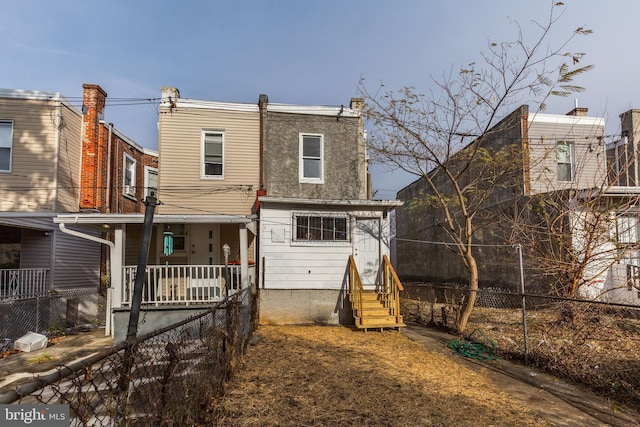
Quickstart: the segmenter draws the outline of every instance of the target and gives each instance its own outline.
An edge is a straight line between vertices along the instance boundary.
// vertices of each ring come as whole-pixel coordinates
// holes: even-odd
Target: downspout
[[[108,245],[110,249],[109,254],[109,265],[112,266],[111,259],[112,255],[115,248],[115,243],[108,240],[73,230],[67,229],[65,223],[59,223],[59,229],[64,233],[77,237],[92,241],[99,243]],[[107,301],[106,305],[105,328],[105,336],[109,336],[111,333],[111,307],[112,303],[111,298],[111,293],[107,288]],[[77,216],[76,221],[77,223]]]

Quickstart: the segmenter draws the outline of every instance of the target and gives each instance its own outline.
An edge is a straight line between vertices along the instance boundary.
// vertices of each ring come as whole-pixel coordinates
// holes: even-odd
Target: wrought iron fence
[[[570,298],[546,294],[514,292],[498,288],[481,288],[477,293],[475,306],[465,330],[468,337],[478,330],[497,347],[498,354],[504,358],[520,360],[581,384],[606,397],[640,411],[640,318],[640,306]],[[463,286],[454,284],[444,285],[405,283],[403,295],[403,314],[407,320],[454,330],[462,304],[468,292]]]
[[[211,399],[222,392],[224,384],[232,376],[236,358],[244,353],[253,329],[252,313],[256,311],[250,290],[246,289],[226,299],[205,312],[137,339],[133,345],[123,344],[71,366],[61,368],[57,372],[0,397],[0,403],[69,404],[72,426],[109,426],[113,425],[136,426],[156,425],[160,426],[199,425],[207,423]]]

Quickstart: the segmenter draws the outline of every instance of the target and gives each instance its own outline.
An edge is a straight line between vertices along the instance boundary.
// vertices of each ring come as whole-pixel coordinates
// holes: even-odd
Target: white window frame
[[[558,141],[556,145],[556,161],[558,173],[557,176],[558,182],[574,182],[575,178],[575,158],[574,143],[571,141]],[[568,148],[569,162],[560,162],[560,158],[558,149],[562,145],[566,145]],[[560,169],[561,165],[565,165],[569,163],[569,172],[570,176],[568,180],[564,179],[561,179],[560,173]]]
[[[11,120],[0,120],[0,125],[9,127],[9,132],[8,141],[4,141],[0,138],[0,148],[9,149],[9,161],[7,169],[0,169],[0,173],[11,173],[12,169],[12,159],[13,149],[12,144],[13,138],[14,122]]]
[[[299,182],[303,183],[324,184],[324,134],[308,133],[299,133]],[[304,156],[303,150],[305,137],[315,137],[319,138],[320,146],[320,157]],[[305,176],[305,171],[304,164],[305,160],[317,160],[320,164],[319,177],[311,177]]]
[[[349,215],[343,212],[323,212],[301,211],[294,211],[292,214],[292,224],[291,241],[293,246],[314,246],[318,245],[339,246],[347,246],[351,245],[351,221]],[[341,232],[344,233],[344,239],[335,239],[335,229],[333,230],[334,239],[326,239],[322,230],[318,231],[318,236],[309,236],[301,238],[298,237],[298,217],[310,218],[333,219],[340,219],[345,221],[345,230]]]
[[[201,179],[216,180],[223,180],[225,171],[225,131],[220,129],[203,129],[201,133],[201,157],[200,161],[201,171],[200,170]],[[222,171],[220,175],[206,175],[205,150],[205,140],[207,134],[217,134],[221,135],[222,141],[221,153],[222,161]]]
[[[157,186],[158,182],[158,170],[159,169],[148,166],[144,166],[144,194],[145,198],[149,196],[150,194],[149,176],[152,174],[156,174],[156,187],[153,187],[155,191],[155,197],[159,196],[158,195],[158,190]]]
[[[123,158],[122,191],[124,196],[135,199],[136,195],[136,170],[137,164],[136,159],[126,153],[123,153]],[[130,172],[130,182],[131,183],[127,184],[127,170],[131,171]],[[130,162],[130,166],[128,166],[128,162]]]

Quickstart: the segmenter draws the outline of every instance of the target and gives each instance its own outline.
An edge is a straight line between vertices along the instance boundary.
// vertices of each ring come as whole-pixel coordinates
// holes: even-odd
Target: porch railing
[[[0,299],[6,299],[10,298],[15,299],[31,298],[45,294],[49,289],[49,268],[25,268],[23,269],[0,269]]]
[[[349,295],[351,300],[352,306],[353,311],[358,313],[358,316],[362,316],[363,308],[363,287],[362,283],[357,267],[354,256],[350,254],[348,265],[349,291]]]
[[[241,265],[230,265],[226,267],[222,265],[170,265],[168,266],[146,266],[146,280],[143,290],[142,303],[157,305],[181,304],[185,305],[210,303],[222,300],[228,294],[234,293],[241,288]],[[122,305],[127,307],[131,304],[137,268],[136,266],[124,266],[123,273]],[[248,265],[249,283],[253,283],[255,275],[255,265]]]
[[[392,313],[396,318],[396,323],[401,323],[400,306],[400,299],[399,292],[404,289],[387,255],[383,255],[383,281],[384,293],[387,297],[391,305]]]

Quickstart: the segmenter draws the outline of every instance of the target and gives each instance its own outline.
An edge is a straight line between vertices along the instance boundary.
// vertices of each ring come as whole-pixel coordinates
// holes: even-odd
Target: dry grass
[[[640,412],[640,321],[637,314],[588,304],[558,303],[544,309],[527,310],[528,350],[529,364],[576,383],[627,408]],[[501,309],[476,307],[466,328],[469,333],[477,329],[497,344],[499,356],[503,358],[524,360],[524,340],[521,308]],[[432,305],[423,301],[413,300],[403,300],[403,311],[406,319],[426,324],[431,323],[442,326],[441,304]]]
[[[212,422],[227,426],[341,426],[346,425],[369,426],[474,426],[549,425],[545,420],[538,418],[498,389],[480,374],[442,355],[431,352],[397,332],[392,331],[364,333],[343,327],[315,326],[263,326],[256,333],[263,338],[259,344],[249,348],[242,366],[223,397],[212,403]]]

